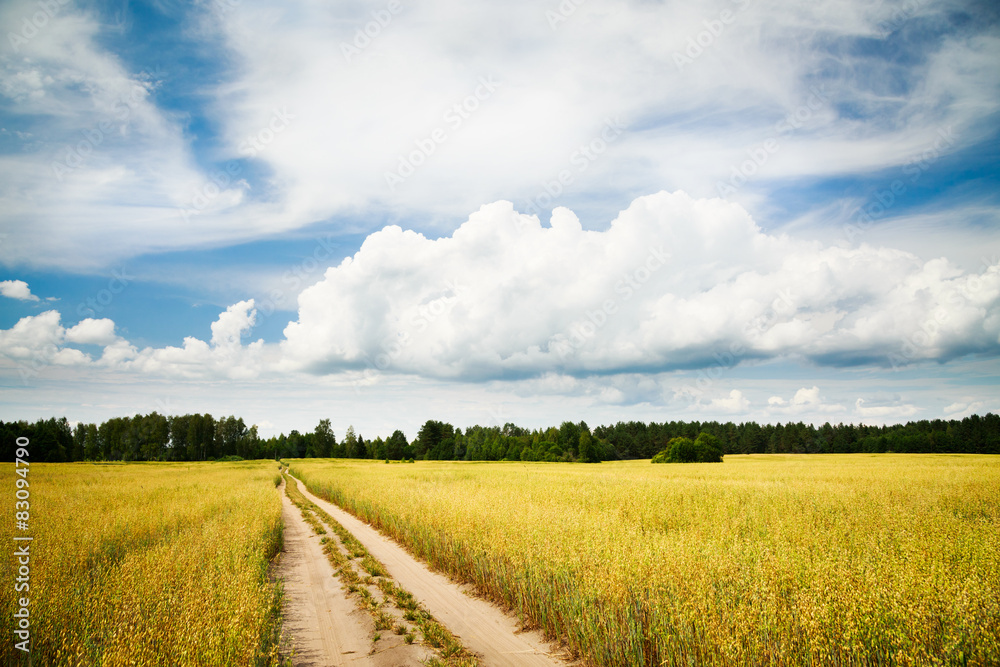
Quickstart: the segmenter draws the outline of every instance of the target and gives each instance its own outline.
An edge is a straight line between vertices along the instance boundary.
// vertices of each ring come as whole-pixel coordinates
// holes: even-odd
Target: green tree
[[[88,424],[86,428],[84,447],[84,459],[94,461],[99,460],[100,456],[100,446],[98,432],[98,428],[96,424]]]
[[[558,438],[556,442],[559,444],[561,450],[565,452],[574,452],[578,446],[581,430],[580,426],[568,421],[564,421],[560,426],[558,432]]]
[[[141,418],[136,418],[139,424],[140,440],[140,457],[146,461],[159,460],[164,457],[170,437],[169,422],[167,418],[154,412]]]
[[[79,423],[74,427],[73,434],[73,444],[71,460],[76,461],[82,461],[85,457],[85,445],[87,424]]]
[[[372,458],[377,460],[388,459],[386,443],[380,436],[370,443],[370,447],[372,454]]]
[[[228,456],[245,456],[244,441],[247,435],[247,429],[243,419],[231,416],[218,420],[216,426],[216,458]]]
[[[322,419],[318,424],[314,430],[312,442],[312,455],[307,451],[306,456],[311,457],[328,458],[333,455],[336,442],[330,419]]]
[[[581,430],[578,446],[579,456],[579,461],[585,463],[597,463],[601,460],[594,445],[592,436],[588,430]]]
[[[215,421],[211,414],[192,414],[189,424],[188,442],[189,460],[206,460],[216,456],[215,440]]]
[[[364,458],[359,452],[359,441],[355,433],[353,425],[350,425],[346,431],[345,438],[343,442],[344,454],[345,458]]]
[[[429,460],[447,460],[454,457],[454,427],[450,424],[429,419],[421,428],[416,439],[413,444],[413,451],[415,458],[421,458]]]
[[[386,458],[392,460],[402,460],[405,450],[410,446],[403,431],[396,429],[386,442]]]
[[[290,431],[287,441],[287,449],[291,458],[303,458],[307,456],[308,452],[308,441],[298,430],[294,429]]]

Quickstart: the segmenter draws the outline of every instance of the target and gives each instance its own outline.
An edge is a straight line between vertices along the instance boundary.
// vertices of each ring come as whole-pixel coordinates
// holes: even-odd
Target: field
[[[265,665],[278,663],[280,588],[269,582],[268,564],[281,547],[281,500],[275,488],[277,464],[271,461],[240,464],[141,464],[135,465],[31,464],[31,553],[30,592],[18,594],[30,596],[32,665]],[[22,656],[8,636],[0,649],[0,663],[14,665]],[[8,557],[0,561],[3,582],[14,582],[15,559]],[[1,521],[8,545],[14,529],[13,512],[5,512]],[[10,621],[15,605],[13,591],[3,596],[3,616]],[[13,481],[13,464],[2,464],[0,474]]]
[[[419,462],[414,464],[304,459],[291,462],[291,470],[313,491],[371,522],[439,570],[476,585],[481,593],[567,645],[590,666],[745,664],[758,665],[1000,665],[1000,462],[994,457],[966,455],[857,455],[727,456],[723,464],[651,464],[647,461],[584,464]],[[31,658],[34,665],[279,665],[281,586],[271,582],[268,566],[283,544],[278,466],[273,462],[122,465],[34,464],[31,469]],[[8,640],[0,651],[0,664],[16,664],[20,657]],[[14,581],[15,558],[0,561],[4,581]],[[0,519],[9,544],[15,529],[12,511]],[[10,592],[2,599],[4,617],[12,619],[16,597]],[[13,480],[12,464],[2,469]]]
[[[648,461],[597,464],[394,463],[294,460],[290,469],[314,491],[378,526],[436,567],[475,584],[484,595],[514,610],[523,620],[567,641],[571,648],[593,665],[678,665],[685,664],[849,665],[1000,664],[1000,461],[990,457],[965,455],[728,456],[723,464],[650,465]]]

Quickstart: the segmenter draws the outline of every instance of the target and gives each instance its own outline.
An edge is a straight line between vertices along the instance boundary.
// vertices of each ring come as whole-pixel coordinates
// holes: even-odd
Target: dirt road
[[[344,665],[372,667],[376,664],[368,655],[371,645],[372,622],[370,616],[358,609],[345,595],[331,565],[322,550],[318,538],[286,496],[282,487],[281,491],[285,546],[276,574],[284,580],[284,628],[290,648],[294,649],[293,664],[297,667],[327,667],[331,665]]]
[[[538,632],[519,632],[517,620],[490,603],[466,594],[461,587],[415,559],[400,546],[342,509],[308,492],[300,481],[300,488],[306,497],[327,512],[357,538],[375,558],[383,563],[391,576],[401,586],[409,591],[470,650],[481,656],[483,665],[490,667],[542,667],[565,666],[566,662],[559,658],[556,647],[547,644]]]

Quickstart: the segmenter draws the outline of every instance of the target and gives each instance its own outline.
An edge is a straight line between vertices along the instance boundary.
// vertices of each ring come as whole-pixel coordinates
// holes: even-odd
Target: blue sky
[[[75,422],[141,412],[239,414],[266,433],[311,428],[321,417],[375,436],[437,418],[461,425],[514,422],[533,427],[573,421],[698,419],[876,423],[956,417],[999,410],[1000,294],[1000,11],[990,2],[790,2],[786,1],[470,3],[342,2],[332,6],[296,1],[15,2],[0,9],[0,419],[66,416]]]

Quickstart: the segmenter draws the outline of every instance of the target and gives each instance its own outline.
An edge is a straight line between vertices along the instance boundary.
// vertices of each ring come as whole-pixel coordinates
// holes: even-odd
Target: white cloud
[[[847,409],[842,405],[834,403],[827,403],[820,394],[820,389],[817,385],[810,388],[803,387],[797,390],[791,400],[786,400],[779,396],[771,396],[768,400],[768,414],[787,416],[807,414],[811,415],[843,412]]]
[[[0,283],[0,295],[9,298],[28,301],[39,301],[39,298],[31,293],[27,283],[20,280],[5,280]]]
[[[898,420],[916,415],[920,411],[918,407],[910,403],[903,403],[899,397],[890,400],[875,398],[859,398],[855,401],[855,413],[863,419],[876,419],[881,421],[892,420]]]
[[[85,342],[104,328],[103,321],[86,320],[72,329],[72,336],[68,336],[69,332],[62,327],[60,314],[56,311],[47,311],[35,316],[22,317],[10,330],[0,330],[0,354],[18,364],[22,369],[27,368],[34,374],[46,366],[79,366],[91,363],[91,358],[82,351],[64,346],[70,337],[74,342]]]
[[[138,349],[115,335],[113,321],[89,319],[64,330],[56,310],[26,318],[0,334],[5,356],[47,363],[89,363],[89,357],[66,344],[103,345],[99,366],[166,376],[249,379],[270,373],[355,374],[358,386],[376,384],[382,374],[477,381],[535,379],[532,392],[574,393],[604,404],[657,402],[666,392],[656,381],[647,386],[619,378],[693,368],[730,368],[750,360],[800,358],[825,366],[901,366],[927,360],[944,361],[974,352],[995,353],[1000,343],[1000,263],[980,273],[964,273],[944,259],[923,262],[908,253],[885,248],[839,248],[763,233],[741,207],[718,200],[697,200],[679,192],[640,197],[604,231],[585,231],[571,210],[557,209],[547,227],[503,201],[483,207],[451,235],[434,240],[393,226],[369,236],[356,254],[326,271],[323,279],[300,293],[298,320],[288,325],[281,344],[242,343],[258,321],[253,299],[231,305],[213,324],[209,342],[188,336],[182,346]],[[772,395],[766,411],[777,416],[838,412],[844,407],[823,400],[816,386],[799,388],[790,400]],[[901,407],[862,402],[854,406],[860,416],[900,415]],[[735,411],[748,398],[731,394],[704,405]],[[589,376],[610,378],[601,386],[578,381]]]
[[[60,266],[71,269],[100,267],[117,258],[143,252],[247,236],[253,224],[239,228],[234,221],[185,223],[179,211],[211,180],[194,162],[180,115],[157,106],[155,92],[168,71],[128,71],[122,59],[102,46],[106,26],[99,17],[70,3],[61,5],[29,39],[0,56],[0,114],[7,112],[37,132],[21,134],[15,149],[0,154],[0,203],[6,228],[19,230],[0,246],[0,259],[7,264]],[[22,20],[39,13],[37,2],[18,0],[0,6],[0,23],[21,32]],[[235,182],[214,193],[208,211],[239,202],[243,189]]]
[[[295,114],[293,125],[258,155],[288,187],[287,209],[320,217],[336,210],[364,208],[425,211],[433,215],[460,215],[485,201],[511,197],[520,208],[547,189],[590,194],[606,190],[609,179],[631,192],[677,187],[700,196],[709,195],[771,137],[778,143],[762,165],[752,166],[757,180],[865,172],[901,165],[925,149],[943,127],[953,127],[959,137],[951,151],[983,138],[975,121],[996,110],[999,78],[992,63],[1000,49],[996,36],[958,37],[917,45],[921,57],[905,64],[853,46],[861,40],[876,40],[891,9],[864,3],[719,2],[698,4],[626,4],[609,0],[589,0],[552,29],[544,7],[528,2],[505,3],[502,11],[489,2],[467,2],[461,11],[439,1],[404,6],[356,58],[346,59],[342,48],[371,17],[350,4],[319,14],[309,2],[290,3],[299,11],[275,12],[269,1],[249,0],[220,27],[243,66],[240,82],[223,87],[219,108],[232,148],[256,134],[278,106]],[[725,9],[736,17],[691,64],[679,67],[677,59]],[[482,76],[493,77],[501,84],[456,126],[447,120],[448,110],[470,97]],[[412,176],[391,192],[384,177],[415,151],[422,154]],[[608,119],[619,119],[627,131],[601,146],[593,161],[581,147],[598,140]],[[940,7],[919,6],[910,18],[940,19]],[[435,128],[443,130],[442,142],[426,143]],[[564,169],[573,183],[557,183]]]
[[[275,365],[275,360],[268,358],[261,339],[243,346],[240,339],[253,329],[256,316],[253,299],[231,305],[212,325],[213,337],[209,343],[193,337],[185,337],[182,347],[146,348],[140,350],[114,333],[115,325],[111,319],[85,319],[69,329],[63,328],[59,311],[47,311],[39,315],[22,318],[9,330],[0,330],[0,354],[37,374],[40,369],[49,366],[85,366],[96,371],[129,371],[151,376],[215,379],[247,379],[257,377],[263,368]],[[71,344],[96,345],[104,347],[100,358],[95,360]]]
[[[738,414],[746,413],[750,406],[750,402],[743,394],[740,390],[732,389],[727,397],[723,398],[715,398],[711,400],[710,407],[727,413]]]
[[[65,332],[65,340],[72,343],[107,346],[119,340],[114,331],[115,325],[113,321],[107,318],[99,319],[87,318]]]
[[[211,343],[214,347],[227,349],[238,348],[242,336],[252,330],[256,322],[256,313],[253,300],[246,300],[228,307],[211,326],[212,335]]]
[[[60,314],[56,311],[48,311],[35,316],[22,317],[10,330],[0,330],[0,349],[3,355],[15,360],[37,360],[43,363],[50,363],[63,339],[64,331],[60,324]]]
[[[971,399],[966,399],[961,401],[957,401],[944,407],[942,411],[947,419],[961,419],[976,414],[980,414],[990,411],[986,401]]]
[[[856,249],[826,246],[763,233],[741,207],[718,200],[696,200],[678,191],[639,198],[603,232],[584,231],[571,211],[557,208],[548,228],[503,201],[483,207],[450,236],[434,240],[393,226],[369,236],[356,255],[326,272],[324,279],[299,294],[299,319],[288,326],[281,347],[286,363],[318,374],[353,368],[465,379],[666,370],[764,358],[804,357],[821,364],[900,366],[923,360],[945,360],[974,351],[996,352],[1000,330],[1000,263],[979,274],[962,272],[943,258],[924,263],[909,253],[864,245]],[[791,405],[807,405],[813,390],[802,389]]]
[[[209,343],[193,337],[185,337],[182,347],[148,348],[139,351],[115,350],[118,365],[123,368],[152,374],[193,378],[208,378],[249,379],[257,377],[266,366],[274,364],[274,360],[268,360],[262,339],[242,345],[241,338],[249,334],[256,320],[255,302],[251,299],[242,301],[227,308],[212,325],[212,337]]]

